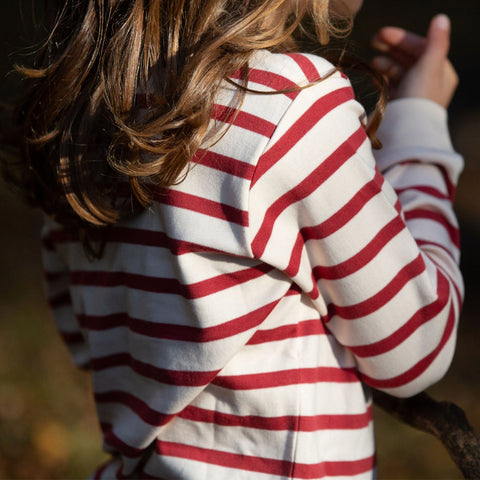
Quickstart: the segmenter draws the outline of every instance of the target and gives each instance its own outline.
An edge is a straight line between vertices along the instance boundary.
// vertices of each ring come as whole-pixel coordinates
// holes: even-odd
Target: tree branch
[[[435,400],[424,392],[410,398],[396,398],[379,391],[373,390],[373,396],[375,404],[396,418],[413,427],[433,435],[441,441],[455,463],[462,473],[465,479],[474,480],[480,479],[480,442],[469,423],[463,410],[453,403],[444,401],[440,402]]]

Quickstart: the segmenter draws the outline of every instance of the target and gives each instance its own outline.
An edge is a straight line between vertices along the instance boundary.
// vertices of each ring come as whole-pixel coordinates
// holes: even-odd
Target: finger
[[[387,53],[405,68],[411,67],[424,52],[426,45],[426,40],[425,38],[397,27],[383,27],[372,40],[372,46],[381,52]]]
[[[383,27],[374,37],[372,43],[374,47],[381,51],[387,51],[393,48],[401,50],[406,54],[418,58],[423,53],[426,45],[426,39],[422,36],[416,34],[405,30],[401,28],[388,26],[389,27]]]
[[[444,14],[439,14],[433,18],[430,24],[427,36],[427,43],[425,51],[426,55],[432,55],[444,58],[448,57],[448,53],[450,46],[450,20],[448,16]]]
[[[385,77],[389,84],[397,84],[400,80],[405,74],[405,70],[403,66],[390,57],[384,56],[376,56],[372,61],[372,67],[380,73]]]

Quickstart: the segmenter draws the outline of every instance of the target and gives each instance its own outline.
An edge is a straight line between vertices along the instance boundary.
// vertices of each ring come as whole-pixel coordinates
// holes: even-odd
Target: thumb
[[[446,58],[450,47],[450,34],[451,26],[449,17],[444,14],[438,14],[431,21],[427,35],[427,42],[425,52],[427,56],[432,56]]]

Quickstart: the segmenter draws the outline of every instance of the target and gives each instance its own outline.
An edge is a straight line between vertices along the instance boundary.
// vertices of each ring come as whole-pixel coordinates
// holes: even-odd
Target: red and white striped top
[[[276,95],[248,93],[229,130],[217,144],[196,154],[193,167],[181,184],[157,192],[152,209],[110,230],[103,259],[89,263],[78,241],[52,222],[45,225],[44,248],[48,293],[56,321],[78,365],[88,365],[93,374],[95,397],[106,449],[116,458],[96,472],[93,478],[234,479],[266,479],[372,478],[375,463],[370,386],[398,396],[412,396],[443,376],[452,358],[463,288],[458,266],[459,240],[451,200],[462,162],[450,144],[444,109],[421,98],[398,100],[389,105],[379,136],[385,145],[375,160],[362,123],[364,113],[343,73],[328,74],[333,67],[321,58],[310,55],[258,53],[251,64],[249,88],[268,92],[286,90]],[[213,116],[220,122],[234,97],[233,86],[225,84]],[[311,87],[292,92],[291,86],[303,86],[321,76],[328,77]]]

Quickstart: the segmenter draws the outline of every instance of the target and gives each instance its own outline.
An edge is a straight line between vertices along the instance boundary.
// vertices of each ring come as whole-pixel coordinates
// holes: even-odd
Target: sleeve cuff
[[[378,168],[383,172],[393,165],[406,160],[418,160],[430,163],[440,164],[446,168],[449,173],[450,178],[455,184],[463,167],[463,158],[455,152],[449,135],[447,112],[443,107],[432,101],[420,98],[406,98],[393,101],[387,105],[384,118],[376,134],[384,147],[375,153]]]

